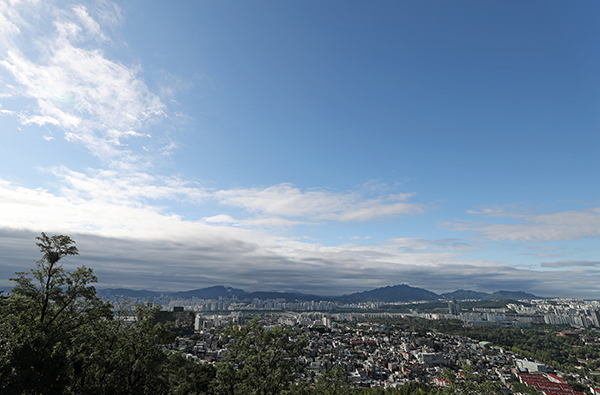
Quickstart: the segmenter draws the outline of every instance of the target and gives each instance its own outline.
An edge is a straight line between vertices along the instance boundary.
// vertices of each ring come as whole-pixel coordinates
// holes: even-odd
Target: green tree
[[[141,394],[149,392],[159,394],[167,393],[165,381],[162,375],[162,368],[167,359],[167,355],[158,347],[159,344],[171,341],[171,333],[161,325],[154,325],[154,321],[157,311],[147,306],[137,305],[127,312],[128,316],[118,316],[108,320],[98,321],[94,329],[84,333],[72,350],[72,354],[79,363],[79,369],[74,373],[72,382],[69,388],[72,393],[91,394]]]
[[[502,392],[500,384],[496,382],[486,380],[486,378],[481,378],[475,374],[473,368],[468,367],[463,371],[464,379],[457,379],[455,373],[449,370],[445,370],[443,376],[450,383],[442,392],[443,395],[475,395],[486,394],[501,395]]]
[[[303,353],[306,343],[304,339],[292,339],[293,333],[280,327],[272,327],[267,330],[256,320],[252,320],[247,327],[241,328],[232,325],[223,333],[229,341],[227,348],[228,353],[217,365],[217,377],[215,389],[216,394],[231,395],[276,395],[288,390],[300,373],[301,367],[296,363],[296,359]]]
[[[27,272],[16,272],[16,285],[8,296],[0,295],[0,393],[5,394],[182,394],[204,393],[209,387],[215,375],[213,367],[205,367],[176,355],[170,355],[163,351],[161,345],[172,341],[174,336],[167,326],[156,322],[160,308],[137,304],[115,315],[110,304],[101,301],[92,285],[97,279],[90,268],[80,267],[72,272],[65,271],[58,261],[65,257],[79,255],[74,241],[68,236],[48,236],[43,233],[36,243],[42,255],[35,268]]]
[[[78,255],[78,251],[73,240],[67,236],[48,236],[43,232],[36,244],[43,256],[36,264],[36,268],[26,272],[17,272],[13,279],[16,283],[9,296],[2,299],[0,306],[2,318],[0,324],[0,336],[5,349],[0,358],[0,393],[37,394],[64,393],[74,373],[78,371],[79,362],[72,356],[72,350],[80,339],[82,334],[94,329],[94,324],[103,319],[110,319],[112,315],[109,304],[102,302],[91,284],[98,281],[91,269],[80,267],[73,272],[66,272],[58,262],[64,257]]]
[[[334,366],[330,371],[320,376],[316,384],[316,393],[326,395],[343,395],[349,393],[349,381],[347,377],[347,373],[340,366]]]
[[[216,376],[216,370],[212,364],[198,363],[184,358],[177,354],[170,354],[166,369],[169,390],[169,394],[174,395],[193,395],[206,394],[210,393],[213,384]]]

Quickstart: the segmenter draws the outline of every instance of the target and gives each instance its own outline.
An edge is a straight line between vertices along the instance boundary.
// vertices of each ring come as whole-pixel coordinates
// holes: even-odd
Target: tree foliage
[[[485,378],[478,377],[472,367],[466,367],[463,374],[464,377],[458,379],[454,373],[454,372],[447,370],[444,371],[444,378],[450,383],[442,392],[443,395],[478,395],[482,394],[499,395],[503,393],[498,382],[489,381]]]
[[[48,236],[43,233],[36,243],[43,257],[36,263],[36,268],[26,272],[17,272],[13,279],[16,283],[9,296],[2,299],[0,333],[4,343],[5,351],[0,358],[0,388],[3,393],[60,393],[65,391],[79,363],[72,353],[86,333],[92,332],[97,321],[113,317],[109,305],[102,302],[91,284],[97,281],[91,269],[82,266],[73,272],[66,272],[58,262],[64,257],[78,255],[78,251],[73,240],[67,236]]]
[[[60,264],[61,259],[79,254],[74,242],[69,236],[48,236],[43,233],[36,244],[43,256],[29,272],[18,272],[12,280],[17,283],[8,296],[0,296],[0,394],[191,394],[204,392],[214,377],[214,369],[200,366],[177,355],[168,355],[159,346],[173,340],[173,333],[164,325],[155,323],[158,309],[140,304],[114,315],[111,305],[100,300],[92,284],[98,282],[92,270],[83,266],[69,273]]]
[[[215,389],[217,394],[242,395],[274,395],[288,389],[293,383],[301,369],[295,360],[303,353],[306,343],[305,339],[291,340],[292,332],[277,326],[266,329],[257,320],[253,320],[246,328],[231,326],[223,333],[229,341],[228,352],[223,361],[217,364],[217,381]]]
[[[317,393],[325,395],[343,395],[348,393],[350,387],[346,372],[338,366],[334,366],[330,371],[320,376],[316,384],[315,388]]]

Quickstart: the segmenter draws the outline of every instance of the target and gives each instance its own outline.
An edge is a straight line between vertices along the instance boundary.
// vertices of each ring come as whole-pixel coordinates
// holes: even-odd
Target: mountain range
[[[187,291],[175,292],[161,292],[141,290],[134,290],[122,288],[97,290],[98,294],[102,296],[118,296],[144,298],[165,296],[166,297],[186,299],[190,298],[207,299],[217,299],[221,297],[231,298],[235,297],[241,300],[263,299],[283,299],[287,301],[311,301],[326,300],[350,303],[371,302],[382,302],[386,303],[420,301],[431,301],[443,299],[449,300],[453,297],[459,300],[476,300],[539,299],[541,298],[530,293],[518,291],[500,291],[489,293],[465,290],[459,290],[449,293],[438,294],[424,289],[403,284],[399,285],[388,286],[367,291],[334,297],[328,296],[309,295],[290,292],[249,292],[231,287],[217,286]]]
[[[484,292],[480,292],[465,290],[460,289],[451,293],[446,293],[439,295],[443,298],[448,300],[454,297],[458,300],[505,300],[512,299],[516,300],[529,299],[544,299],[532,294],[519,291],[497,291],[493,293],[489,294]]]

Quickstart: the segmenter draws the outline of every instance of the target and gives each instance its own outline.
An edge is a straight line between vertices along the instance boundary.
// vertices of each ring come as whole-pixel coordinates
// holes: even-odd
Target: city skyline
[[[94,269],[99,287],[174,291],[226,285],[250,291],[294,291],[325,296],[347,294],[402,283],[440,293],[464,289],[487,292],[510,290],[548,296],[598,299],[600,218],[599,175],[600,34],[596,18],[600,5],[593,2],[377,2],[186,2],[166,3],[157,1],[49,2],[0,0],[0,285],[7,288],[15,271],[29,270],[39,258],[34,239],[42,233],[70,235],[82,255],[64,260],[67,270],[83,264]]]

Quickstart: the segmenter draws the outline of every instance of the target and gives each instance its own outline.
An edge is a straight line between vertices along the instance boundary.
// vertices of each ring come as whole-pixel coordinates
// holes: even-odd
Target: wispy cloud
[[[86,233],[109,237],[120,237],[142,239],[174,239],[181,238],[187,240],[198,236],[207,243],[220,237],[224,232],[231,237],[253,240],[253,236],[245,230],[233,228],[227,229],[217,226],[209,226],[201,221],[186,221],[181,216],[165,211],[159,206],[139,203],[140,196],[153,198],[176,193],[171,190],[156,190],[140,188],[135,198],[119,197],[108,197],[112,192],[118,196],[120,191],[118,185],[102,194],[91,197],[76,194],[68,189],[62,196],[40,188],[32,189],[14,185],[7,181],[0,180],[0,204],[3,208],[3,214],[0,218],[0,228],[7,228],[27,230],[51,229],[56,232],[77,233]],[[96,191],[96,185],[86,185],[87,191]],[[126,192],[132,193],[127,187]]]
[[[540,253],[523,253],[520,255],[524,255],[531,256],[541,258],[557,258],[562,257],[565,255],[558,254]]]
[[[204,221],[208,223],[225,224],[236,224],[240,222],[238,221],[237,221],[230,216],[226,214],[220,214],[213,216],[204,218]]]
[[[429,250],[460,251],[462,252],[475,251],[480,249],[480,247],[474,246],[459,239],[446,239],[430,240],[419,238],[396,238],[388,240],[388,241],[404,251],[422,251]]]
[[[508,218],[523,218],[527,215],[515,211],[514,205],[506,205],[504,206],[484,207],[479,209],[469,210],[465,211],[469,214],[487,217]]]
[[[49,116],[25,116],[23,115],[19,118],[21,118],[21,123],[24,125],[36,124],[39,126],[41,126],[45,124],[60,125],[60,121],[59,120]]]
[[[517,223],[488,224],[467,221],[461,222],[443,223],[442,226],[459,231],[477,232],[485,238],[497,241],[505,240],[527,242],[562,241],[596,237],[600,237],[600,207],[581,210],[573,210],[542,214],[518,214],[504,213],[499,209],[494,208],[470,213],[479,215],[483,212],[486,216],[510,218],[518,220]],[[494,213],[493,216],[487,213]]]
[[[61,180],[61,192],[63,196],[75,201],[95,201],[115,203],[126,205],[140,205],[162,199],[168,199],[198,203],[211,197],[207,191],[191,183],[172,176],[156,176],[143,172],[131,172],[124,174],[116,170],[97,170],[89,169],[87,173],[77,172],[62,166],[58,166],[49,170]]]
[[[547,268],[553,268],[576,267],[600,267],[600,261],[580,261],[566,260],[568,261],[546,262],[542,262],[540,266]]]
[[[524,249],[536,251],[552,251],[560,249],[560,247],[554,246],[531,245],[525,245],[527,246],[523,246]]]
[[[147,134],[138,132],[146,123],[163,116],[165,107],[160,98],[150,91],[139,75],[139,67],[127,65],[108,59],[98,47],[87,48],[86,43],[90,41],[107,41],[100,25],[90,14],[87,8],[78,4],[69,10],[52,9],[48,16],[53,19],[53,31],[46,37],[21,37],[21,41],[29,38],[30,44],[36,46],[40,56],[33,58],[21,52],[16,44],[8,47],[0,63],[14,78],[11,95],[32,100],[33,105],[18,114],[23,124],[50,124],[60,127],[69,141],[78,142],[86,146],[96,156],[115,166],[140,160],[138,153],[128,149],[124,143],[129,138],[149,138]],[[4,37],[11,38],[7,42],[14,43],[18,35],[27,36],[29,27],[25,19],[20,17],[19,9],[3,4],[2,17],[9,21],[1,33]],[[105,21],[119,21],[118,8],[104,7],[98,17]]]
[[[222,204],[246,209],[247,211],[271,215],[289,217],[304,217],[316,220],[329,220],[345,222],[356,221],[366,221],[389,216],[421,214],[425,210],[422,204],[405,202],[415,194],[402,193],[385,195],[375,198],[367,198],[359,193],[353,192],[342,193],[324,190],[309,190],[303,191],[290,184],[286,183],[263,188],[254,188],[216,191],[214,195]]]
[[[18,36],[21,31],[18,25],[24,25],[25,22],[16,8],[6,1],[0,1],[0,49],[5,50],[13,45],[15,37]]]
[[[72,8],[73,11],[80,21],[82,26],[86,29],[89,35],[99,40],[104,41],[108,39],[104,34],[99,23],[97,22],[90,16],[86,7],[82,5],[78,5]]]
[[[217,201],[223,206],[244,209],[248,214],[239,219],[233,219],[229,214],[225,214],[205,218],[206,222],[214,223],[221,222],[247,227],[287,227],[319,223],[326,220],[339,221],[367,221],[393,215],[413,215],[423,212],[422,205],[417,203],[396,203],[400,199],[408,199],[411,194],[387,195],[370,199],[355,192],[309,191],[302,191],[286,183],[263,189],[255,189],[213,190],[173,176],[156,176],[143,172],[133,172],[124,173],[117,170],[100,170],[88,169],[85,173],[71,170],[61,165],[49,169],[61,182],[61,195],[73,200],[92,200],[131,205],[147,204],[163,199],[186,202],[196,205],[210,201]],[[403,209],[398,209],[397,204],[402,204]]]
[[[245,219],[235,219],[229,215],[225,214],[220,214],[213,216],[204,218],[204,222],[211,224],[223,224],[251,228],[286,228],[300,225],[311,224],[308,222],[291,220],[279,217],[264,217]]]

